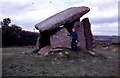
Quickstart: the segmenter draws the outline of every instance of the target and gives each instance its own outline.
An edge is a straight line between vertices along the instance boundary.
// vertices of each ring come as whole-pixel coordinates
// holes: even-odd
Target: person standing
[[[72,50],[77,51],[77,45],[78,35],[75,29],[73,27],[71,35],[72,36],[72,40],[71,44]]]
[[[67,35],[73,37],[72,38],[71,47],[73,51],[77,51],[77,45],[78,35],[75,29],[76,28],[73,28],[71,34],[69,35],[69,34]]]

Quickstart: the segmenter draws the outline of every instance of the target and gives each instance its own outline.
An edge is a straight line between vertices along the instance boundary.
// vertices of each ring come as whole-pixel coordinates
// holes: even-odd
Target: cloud
[[[116,16],[112,16],[114,17],[106,17],[94,18],[91,19],[92,24],[96,24],[107,23],[113,23],[118,21],[118,17]]]
[[[28,7],[32,5],[30,3],[18,2],[11,2],[7,1],[9,2],[6,1],[4,2],[2,2],[0,3],[1,7],[1,11],[3,15],[11,15],[16,14],[23,11]]]
[[[81,20],[86,17],[89,17],[90,19],[91,24],[92,28],[93,34],[106,34],[110,35],[114,34],[118,35],[117,34],[116,30],[117,32],[118,25],[116,24],[118,20],[118,0],[104,0],[106,1],[98,0],[65,0],[1,0],[0,3],[0,20],[7,17],[11,18],[12,22],[13,23],[22,26],[23,29],[32,31],[34,27],[35,24],[46,19],[47,18],[57,13],[70,7],[85,6],[91,7],[90,8],[90,12],[85,15],[81,18]],[[105,29],[107,25],[108,27],[109,28]],[[99,31],[98,29],[99,27]],[[103,29],[104,27],[104,31]],[[107,30],[108,29],[110,30]]]
[[[118,35],[118,22],[113,22],[115,23],[105,23],[97,24],[92,26],[92,32],[96,35],[102,35],[100,34],[105,35]]]

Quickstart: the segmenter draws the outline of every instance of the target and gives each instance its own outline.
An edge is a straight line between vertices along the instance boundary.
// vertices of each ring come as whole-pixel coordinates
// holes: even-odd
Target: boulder
[[[48,31],[58,28],[60,28],[58,27],[67,23],[70,23],[77,19],[81,17],[85,14],[90,11],[90,8],[83,6],[79,7],[75,7],[69,8],[61,12],[54,15],[39,23],[35,25],[35,28],[42,32],[44,31]]]
[[[47,55],[50,51],[51,47],[52,46],[48,45],[42,48],[38,51],[38,54],[43,56]]]
[[[78,41],[77,45],[78,49],[81,49],[86,50],[86,43],[84,33],[84,27],[82,23],[83,22],[77,21],[75,22],[74,23],[74,28],[75,28],[78,35]]]
[[[66,29],[67,28],[62,28],[60,29],[50,36],[50,43],[52,48],[71,48],[71,37],[67,36],[68,32]]]
[[[84,28],[84,33],[86,40],[86,46],[87,50],[92,50],[93,48],[93,36],[91,30],[91,26],[90,22],[88,18],[84,18],[82,21]]]

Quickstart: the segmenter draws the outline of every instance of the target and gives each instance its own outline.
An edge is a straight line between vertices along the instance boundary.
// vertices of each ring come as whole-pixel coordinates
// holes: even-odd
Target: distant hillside
[[[94,37],[94,42],[99,43],[119,43],[120,45],[120,36],[106,36],[98,35],[94,35],[93,39]]]

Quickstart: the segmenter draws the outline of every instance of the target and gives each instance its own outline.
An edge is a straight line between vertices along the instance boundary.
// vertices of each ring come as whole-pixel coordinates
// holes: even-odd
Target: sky
[[[88,17],[91,23],[91,27],[93,35],[118,35],[118,1],[120,0],[0,0],[0,21],[5,18],[11,18],[12,21],[11,24],[15,24],[22,27],[23,30],[32,31],[35,29],[34,25],[46,19],[51,16],[68,8],[73,7],[86,6],[90,8],[90,11],[82,17],[81,16],[81,20],[86,17]],[[37,30],[34,31],[38,32]]]

